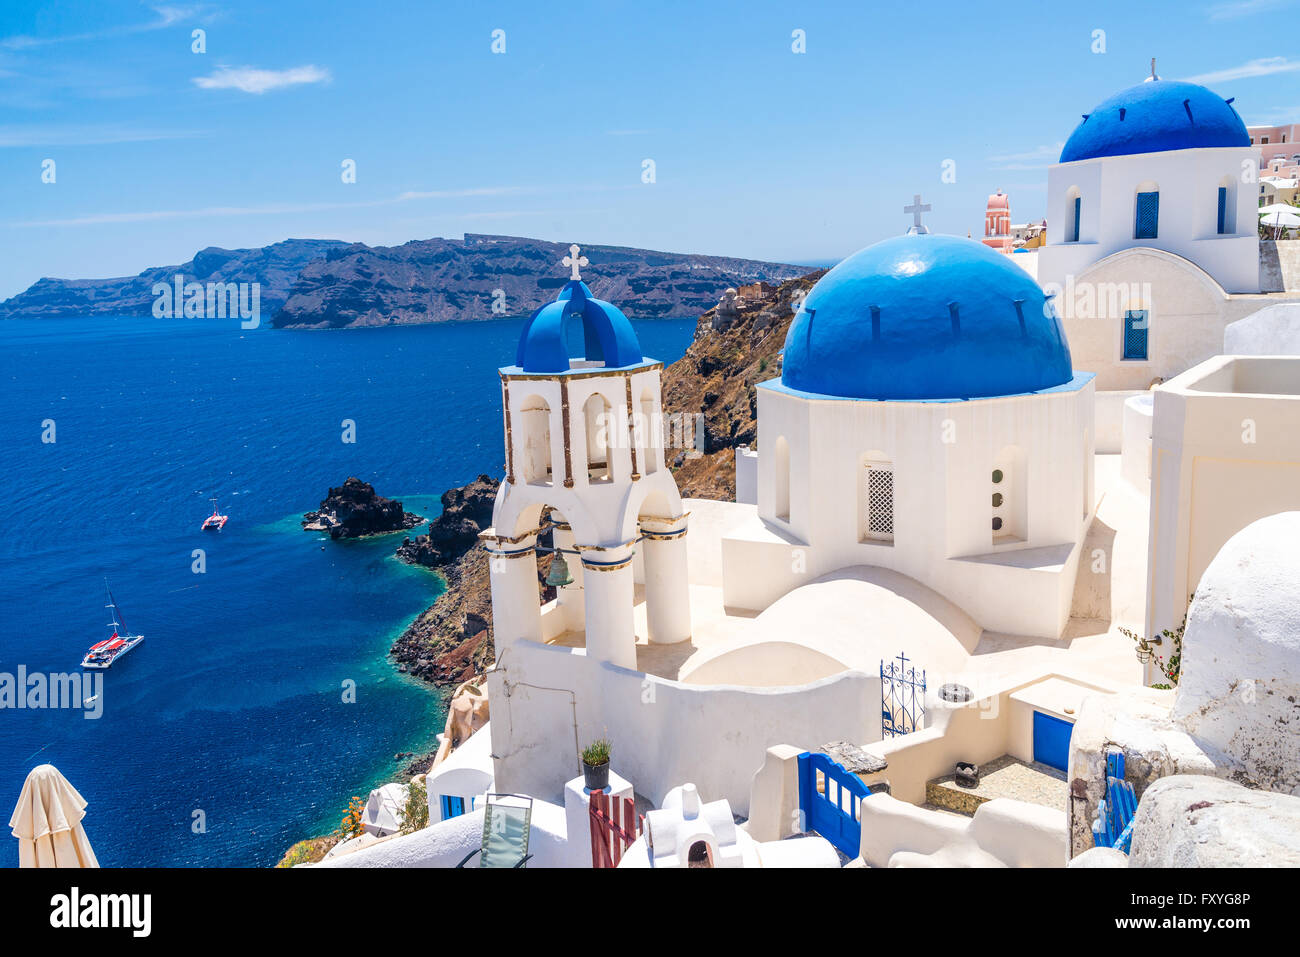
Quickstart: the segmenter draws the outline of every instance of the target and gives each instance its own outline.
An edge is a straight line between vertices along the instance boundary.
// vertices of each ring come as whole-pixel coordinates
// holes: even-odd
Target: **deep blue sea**
[[[436,515],[440,493],[483,472],[500,474],[503,451],[498,366],[512,362],[521,320],[316,332],[244,330],[228,320],[94,319],[0,321],[0,437],[4,486],[0,516],[0,672],[75,672],[88,645],[107,637],[104,580],[107,575],[128,627],[147,640],[103,675],[102,718],[88,721],[79,710],[0,710],[0,824],[6,824],[27,772],[41,762],[55,764],[88,801],[85,828],[103,866],[267,866],[298,839],[334,829],[349,797],[399,776],[396,752],[429,750],[445,719],[444,702],[426,686],[398,674],[386,655],[394,637],[441,592],[441,579],[392,557],[401,535],[338,543],[300,529],[300,517],[351,474],[424,516]],[[645,354],[673,362],[688,346],[695,320],[635,322]],[[230,521],[221,533],[200,532],[214,493]],[[0,865],[17,866],[17,843],[0,831]],[[355,421],[355,444],[341,441],[344,419]],[[206,552],[206,573],[192,571],[196,548]],[[54,443],[42,443],[43,421],[54,420]],[[356,682],[356,703],[343,701],[347,681]]]

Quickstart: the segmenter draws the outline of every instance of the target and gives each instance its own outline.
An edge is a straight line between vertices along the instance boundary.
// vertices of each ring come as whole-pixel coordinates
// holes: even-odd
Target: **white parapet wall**
[[[395,867],[454,868],[471,852],[481,847],[485,809],[481,807],[452,819],[431,824],[413,834],[392,837],[349,854],[327,859],[313,866],[335,868]],[[567,838],[565,808],[534,799],[530,822],[529,852],[534,856],[525,865],[530,868],[570,867],[575,865]],[[589,835],[584,833],[579,841],[589,841]],[[476,866],[475,859],[466,866]]]
[[[1149,594],[1145,635],[1152,636],[1179,625],[1205,569],[1224,542],[1253,521],[1278,512],[1300,509],[1300,357],[1218,356],[1195,367],[1156,389],[1152,439]]]
[[[742,446],[736,449],[735,464],[736,503],[757,505],[758,499],[758,469],[759,453],[746,446]]]
[[[1005,798],[995,798],[980,805],[970,819],[918,807],[880,792],[864,798],[861,804],[861,858],[872,867],[984,867],[993,866],[1039,868],[1065,867],[1068,859],[1066,815],[1064,811]]]
[[[1098,391],[1096,395],[1095,421],[1096,433],[1095,454],[1120,454],[1123,446],[1123,432],[1124,406],[1128,399],[1136,396],[1148,394],[1148,390],[1137,390]]]
[[[797,687],[747,687],[683,684],[591,659],[582,650],[523,641],[510,647],[487,677],[493,704],[492,749],[496,762],[496,786],[503,791],[527,793],[559,802],[564,783],[580,771],[578,751],[597,737],[610,739],[613,762],[640,794],[659,804],[670,789],[685,781],[695,782],[702,792],[728,800],[737,813],[748,814],[751,778],[764,762],[768,746],[785,743],[812,750],[834,739],[866,743],[880,739],[880,676],[852,671]]]

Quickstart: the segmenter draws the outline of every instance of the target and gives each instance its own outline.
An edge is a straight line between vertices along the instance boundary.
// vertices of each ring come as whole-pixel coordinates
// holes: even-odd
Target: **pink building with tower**
[[[999,189],[995,194],[989,196],[985,217],[985,234],[983,244],[1004,253],[1009,253],[1012,248],[1011,223],[1009,207],[1009,197]]]

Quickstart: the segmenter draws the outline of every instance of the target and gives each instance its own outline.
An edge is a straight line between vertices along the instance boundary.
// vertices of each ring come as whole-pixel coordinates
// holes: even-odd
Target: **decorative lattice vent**
[[[867,471],[867,537],[876,540],[892,541],[894,532],[893,513],[893,473],[891,468],[878,466],[868,466]]]

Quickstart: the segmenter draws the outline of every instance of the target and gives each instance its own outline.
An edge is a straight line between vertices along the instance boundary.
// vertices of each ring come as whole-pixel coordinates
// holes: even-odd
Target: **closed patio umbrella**
[[[26,868],[46,868],[99,867],[98,863],[82,825],[87,802],[54,766],[47,764],[34,768],[26,779],[16,807],[9,823],[13,835],[19,842],[19,866]]]

